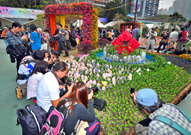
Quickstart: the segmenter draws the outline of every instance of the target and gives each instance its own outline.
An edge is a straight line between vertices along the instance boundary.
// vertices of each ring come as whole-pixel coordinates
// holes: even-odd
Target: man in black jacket
[[[28,39],[26,35],[23,35],[21,38],[18,34],[19,31],[20,33],[21,25],[21,24],[17,22],[14,22],[12,25],[12,29],[11,31],[7,33],[7,40],[8,44],[14,48],[16,48],[16,46],[24,46],[25,42],[29,40]],[[17,71],[18,71],[20,63],[23,58],[25,54],[23,54],[17,57],[16,58],[17,62],[17,66],[15,67],[17,67]],[[12,61],[14,58],[11,56],[11,60],[13,63],[14,61]]]
[[[66,32],[62,27],[62,25],[61,24],[57,24],[56,26],[58,30],[58,32],[56,30],[55,34],[57,32],[57,34],[53,36],[57,38],[58,42],[58,49],[59,55],[62,51],[63,48],[65,51],[65,56],[63,57],[68,57],[69,55],[68,50],[66,48],[65,41],[66,41],[65,37],[67,33]]]

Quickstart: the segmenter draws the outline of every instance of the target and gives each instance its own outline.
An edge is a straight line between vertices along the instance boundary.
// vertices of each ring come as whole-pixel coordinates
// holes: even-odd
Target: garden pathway
[[[18,100],[15,95],[15,88],[17,85],[15,80],[16,78],[16,65],[15,63],[11,63],[10,60],[9,55],[6,54],[6,48],[3,40],[0,40],[0,90],[1,94],[0,101],[0,116],[1,122],[0,124],[1,134],[8,135],[21,135],[21,128],[20,126],[16,126],[17,119],[16,110],[20,108],[24,108],[27,104],[33,104],[32,100],[28,100],[25,98]],[[190,100],[188,98],[186,101],[188,102],[183,101],[179,104],[181,108],[182,107],[183,107],[185,112],[191,117],[191,109],[189,108],[191,104],[191,101],[190,103],[191,97]],[[76,50],[72,50],[70,54],[76,55],[77,53],[77,51]],[[61,58],[62,60],[62,55]]]

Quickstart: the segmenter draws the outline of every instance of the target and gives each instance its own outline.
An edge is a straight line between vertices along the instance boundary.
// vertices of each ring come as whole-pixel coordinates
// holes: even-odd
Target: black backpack
[[[47,114],[45,110],[39,106],[35,105],[28,105],[23,109],[18,109],[17,112],[17,117],[18,115],[17,121],[17,125],[21,124],[22,130],[23,135],[38,135],[40,131],[40,130],[45,122],[46,122],[47,116]]]

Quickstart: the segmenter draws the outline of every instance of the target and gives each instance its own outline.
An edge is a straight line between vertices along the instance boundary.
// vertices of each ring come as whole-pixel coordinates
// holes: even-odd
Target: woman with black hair
[[[48,71],[48,63],[45,61],[37,61],[33,69],[33,71],[32,71],[28,80],[27,89],[27,99],[33,98],[37,97],[36,96],[37,87],[38,83],[43,75]]]
[[[41,49],[41,34],[37,32],[37,27],[33,24],[31,24],[30,27],[30,33],[31,31],[30,38],[31,44],[33,53],[36,51]]]

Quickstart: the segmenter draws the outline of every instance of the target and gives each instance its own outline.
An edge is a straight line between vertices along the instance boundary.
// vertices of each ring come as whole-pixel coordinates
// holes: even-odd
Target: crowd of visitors
[[[157,49],[157,53],[159,53],[161,49],[162,45],[163,47],[161,53],[168,53],[166,52],[173,54],[180,54],[184,52],[185,52],[184,46],[189,40],[188,36],[188,32],[187,31],[186,32],[184,27],[183,26],[180,30],[179,34],[174,27],[173,29],[172,27],[172,32],[170,33],[167,32],[170,30],[166,29],[161,35],[160,34],[161,40]],[[147,43],[146,50],[147,52],[150,48],[152,53],[153,51],[154,53],[154,47],[156,42],[157,30],[159,28],[152,28],[151,31],[148,32],[147,37]]]
[[[87,85],[82,82],[72,83],[69,85],[62,81],[64,77],[66,80],[66,75],[68,71],[68,67],[66,63],[59,60],[60,53],[61,53],[63,48],[67,57],[69,54],[66,48],[71,49],[70,43],[70,39],[75,40],[80,32],[80,30],[76,31],[73,26],[71,32],[66,25],[64,30],[61,24],[57,24],[57,30],[52,38],[55,38],[58,42],[59,47],[58,51],[49,51],[50,47],[47,41],[51,38],[48,33],[48,31],[43,32],[41,28],[38,28],[33,24],[30,25],[30,32],[24,32],[24,28],[18,22],[14,22],[10,31],[5,28],[4,38],[7,42],[7,48],[9,48],[8,54],[12,57],[17,59],[17,77],[16,81],[19,86],[15,89],[17,99],[22,99],[25,95],[27,99],[33,99],[34,103],[41,107],[49,114],[51,113],[54,108],[58,106],[59,102],[65,100],[64,105],[68,108],[70,117],[67,118],[64,130],[65,134],[71,134],[73,131],[78,120],[90,122],[95,122],[95,117],[94,108],[92,103],[93,91],[88,94],[88,90]],[[68,91],[62,96],[60,96],[60,91],[67,88]],[[32,46],[28,55],[27,51],[27,46]],[[13,54],[19,52],[18,56]]]
[[[57,29],[51,38],[46,29],[45,33],[41,28],[37,28],[34,24],[30,24],[30,33],[28,30],[24,32],[24,28],[18,22],[14,22],[10,31],[5,26],[3,36],[6,41],[7,51],[11,58],[17,59],[17,78],[16,80],[19,86],[15,89],[17,98],[20,99],[24,96],[28,99],[32,98],[35,103],[46,111],[47,117],[56,108],[61,104],[67,108],[70,117],[67,117],[64,125],[64,134],[69,135],[73,133],[77,123],[79,120],[91,123],[96,121],[94,109],[92,100],[93,96],[93,90],[89,91],[86,84],[82,82],[77,82],[68,84],[64,82],[67,81],[67,74],[70,67],[64,62],[59,60],[60,54],[64,48],[65,56],[69,55],[68,49],[72,48],[71,46],[75,41],[77,45],[76,37],[82,40],[82,31],[78,28],[76,31],[74,26],[70,31],[66,25],[64,30],[61,24],[56,25]],[[139,108],[149,115],[149,117],[139,122],[135,128],[137,135],[142,134],[142,135],[173,134],[177,134],[177,135],[191,132],[190,120],[186,119],[187,116],[183,114],[179,108],[171,104],[166,104],[158,98],[157,94],[153,89],[145,88],[147,89],[142,89],[137,92],[131,93],[132,99],[137,105]],[[187,33],[182,27],[179,35],[174,28],[170,35],[167,28],[161,35],[162,39],[157,51],[160,51],[161,46],[163,46],[162,54],[170,51],[175,52],[177,49],[182,51],[184,43],[187,39]],[[107,29],[100,29],[99,34],[99,38],[106,38],[111,42],[116,37],[120,36],[120,31],[117,29],[105,30]],[[151,44],[151,51],[154,52],[155,38],[157,35],[156,29],[153,28],[147,35],[148,38],[147,43],[146,50],[148,50]],[[52,51],[49,43],[49,39],[58,41],[58,51]],[[139,40],[139,30],[136,26],[132,33],[133,37]],[[176,123],[180,127],[185,126],[187,130],[178,129]],[[65,94],[61,96],[60,93],[63,89],[67,90]],[[173,44],[177,41],[177,47]],[[186,125],[181,124],[183,120]],[[169,36],[171,39],[169,43],[168,42]],[[18,52],[19,56],[14,54]],[[170,123],[165,122],[170,120]],[[31,46],[31,49],[27,49]]]
[[[99,39],[104,38],[108,39],[109,42],[113,41],[114,39],[118,37],[121,33],[119,29],[115,28],[114,30],[113,27],[110,31],[110,29],[107,30],[106,28],[102,28],[98,30],[98,35]]]

